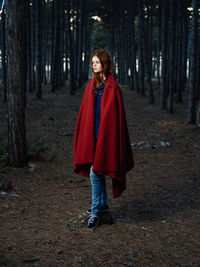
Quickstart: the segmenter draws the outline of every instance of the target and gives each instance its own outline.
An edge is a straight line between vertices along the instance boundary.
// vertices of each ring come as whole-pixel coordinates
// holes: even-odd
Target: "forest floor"
[[[148,142],[150,146],[140,143],[140,146],[132,146],[136,166],[127,174],[127,188],[119,199],[112,198],[111,178],[107,177],[107,185],[110,210],[115,223],[111,224],[102,223],[94,232],[87,229],[88,214],[86,212],[91,204],[91,189],[89,179],[78,175],[73,172],[73,138],[76,120],[82,98],[83,90],[79,90],[75,96],[70,96],[67,87],[60,89],[55,93],[51,93],[49,88],[45,86],[42,100],[36,100],[34,94],[29,93],[27,107],[27,137],[29,141],[41,139],[48,148],[37,160],[31,160],[29,166],[24,168],[8,168],[7,172],[1,175],[0,183],[8,179],[12,184],[12,190],[5,192],[0,190],[0,266],[45,266],[49,267],[68,266],[144,267],[148,266],[157,267],[165,267],[200,266],[200,163],[200,131],[186,122],[187,114],[188,92],[184,93],[183,104],[174,104],[174,114],[169,114],[159,106],[159,91],[155,91],[156,104],[149,104],[147,96],[143,97],[127,88],[122,88],[131,143]],[[6,137],[6,107],[4,103],[0,110],[0,138]],[[171,146],[163,147],[159,146],[160,142],[167,142]]]

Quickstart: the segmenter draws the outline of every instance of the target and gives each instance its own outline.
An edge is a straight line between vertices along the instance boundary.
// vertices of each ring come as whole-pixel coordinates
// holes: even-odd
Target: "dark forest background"
[[[113,73],[120,84],[125,85],[139,94],[147,97],[150,103],[155,103],[154,90],[160,90],[160,108],[165,109],[170,113],[174,113],[173,102],[182,103],[182,95],[187,89],[188,95],[188,109],[186,123],[193,124],[200,128],[200,24],[200,0],[100,0],[95,1],[89,0],[73,0],[69,1],[49,0],[6,0],[0,23],[1,34],[0,43],[0,91],[3,101],[2,105],[7,105],[8,127],[8,161],[11,166],[24,166],[28,163],[27,153],[25,115],[27,94],[34,93],[37,98],[42,98],[42,86],[49,84],[53,93],[68,82],[70,89],[70,94],[74,95],[91,76],[90,67],[90,56],[94,49],[101,48],[107,49],[113,58]]]

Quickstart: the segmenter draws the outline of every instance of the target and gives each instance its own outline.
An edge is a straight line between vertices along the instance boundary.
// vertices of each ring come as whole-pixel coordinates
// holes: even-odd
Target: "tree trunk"
[[[183,53],[182,55],[183,49],[183,11],[182,12],[183,8],[182,0],[178,0],[178,4],[177,15],[178,16],[177,23],[177,31],[178,45],[177,49],[178,53],[177,78],[177,88],[176,101],[177,103],[181,103],[182,101],[182,84],[183,80],[182,69]]]
[[[149,103],[153,103],[155,102],[153,92],[151,77],[152,73],[152,49],[151,30],[151,24],[150,22],[150,27],[148,22],[147,21],[147,26],[145,29],[145,19],[143,7],[142,3],[141,2],[139,6],[140,14],[141,32],[142,36],[141,37],[143,41],[142,44],[143,51],[144,57],[144,61],[146,74],[147,84],[148,82],[149,99]],[[148,18],[150,15],[150,21],[151,19],[151,14],[148,14]]]
[[[197,99],[199,99],[200,97],[200,27],[198,27],[198,51],[197,66],[197,70],[196,75],[197,73],[197,79],[196,77],[197,81]]]
[[[167,4],[166,0],[162,0],[162,24],[161,28],[162,34],[162,75],[161,88],[161,92],[160,96],[161,100],[161,109],[166,109],[166,105],[167,87],[167,49],[167,45],[168,29],[167,10]]]
[[[61,34],[60,32],[61,36],[61,40],[60,45],[61,46],[60,51],[61,51],[60,55],[61,73],[60,82],[60,86],[63,86],[65,83],[65,77],[64,64],[65,48],[65,22],[66,24],[65,17],[65,3],[63,0],[61,3]]]
[[[67,16],[67,29],[68,35],[67,33],[69,47],[70,65],[70,94],[74,95],[76,90],[76,85],[74,71],[74,43],[71,30],[70,13],[70,2],[68,1],[66,2]]]
[[[36,11],[35,9],[36,3],[35,5],[35,1],[36,0],[32,1],[31,12],[31,76],[32,86],[28,89],[35,91],[36,86],[35,79],[35,30],[36,32],[35,24],[36,26],[35,19],[35,15]]]
[[[162,17],[162,0],[158,0],[158,14],[157,12],[158,20],[158,40],[156,53],[157,61],[157,82],[158,80],[157,84],[159,90],[161,85],[160,76],[160,61],[161,45],[161,33]]]
[[[64,32],[63,25],[64,16],[63,18],[64,13],[62,9],[63,5],[60,4],[64,2],[55,1],[54,8],[55,15],[54,20],[54,25],[53,23],[54,31],[53,29],[54,35],[54,40],[53,45],[54,43],[52,58],[52,92],[53,92],[58,88],[64,85],[64,81],[63,58],[64,51],[63,42],[63,36]]]
[[[24,95],[26,88],[26,57],[25,59],[26,51],[26,44],[25,27],[26,23],[24,14],[25,10],[25,0],[5,0],[6,12],[6,28],[7,50],[7,71],[8,77],[7,81],[8,97],[7,101],[8,107],[8,144],[9,164],[13,166],[20,167],[28,165],[27,164],[26,131],[25,122],[25,106]]]
[[[197,128],[200,128],[200,97],[198,103],[197,117],[196,124]]]
[[[191,66],[189,82],[189,104],[188,117],[187,122],[190,124],[195,124],[196,120],[196,96],[197,84],[196,80],[197,74],[197,56],[198,48],[197,50],[198,42],[198,0],[193,0],[192,3],[193,8],[192,25],[191,47]]]
[[[183,22],[183,50],[182,55],[183,53],[182,70],[182,91],[185,91],[185,87],[187,82],[187,63],[188,49],[188,45],[189,27],[189,11],[187,10],[187,6],[185,2],[184,3],[184,10],[183,17],[184,15]]]
[[[78,61],[77,68],[78,66],[77,70],[78,86],[79,90],[80,89],[82,84],[83,79],[82,74],[82,61],[83,45],[83,41],[84,23],[84,15],[85,17],[84,10],[84,5],[83,0],[79,0],[80,17],[79,22],[79,24],[77,21],[77,27],[79,27],[79,31],[78,46],[78,53],[77,57]]]
[[[140,87],[138,88],[139,90],[138,92],[142,95],[144,96],[145,95],[144,78],[145,74],[144,65],[144,61],[143,52],[142,48],[141,41],[139,41],[138,46],[139,46],[138,49],[138,71],[139,81]]]
[[[5,9],[3,9],[1,16],[1,40],[2,44],[1,45],[1,52],[2,68],[2,79],[3,95],[3,102],[6,103],[7,101],[7,90],[6,73],[6,56],[5,58],[6,52],[6,48],[5,25]]]
[[[136,67],[136,56],[135,39],[135,4],[136,3],[131,0],[129,0],[129,21],[130,39],[130,67],[131,71],[130,82],[130,87],[132,91],[134,88],[134,80],[136,84],[136,87],[138,87],[138,77]]]
[[[145,60],[144,49],[145,45],[144,44],[145,40],[144,35],[144,25],[142,21],[143,13],[143,0],[141,3],[140,0],[138,1],[139,9],[139,26],[138,24],[139,30],[139,38],[138,49],[139,69],[139,77],[140,89],[140,93],[141,95],[145,95],[145,89],[144,85],[145,75],[146,70],[145,67],[146,67]]]
[[[31,52],[32,48],[31,35],[32,31],[31,30],[31,11],[30,0],[28,0],[26,4],[27,14],[26,27],[27,45],[27,89],[30,93],[31,92],[33,91],[32,84],[32,72],[31,74],[32,68],[32,57]]]
[[[42,90],[41,86],[42,80],[42,42],[42,5],[41,0],[36,0],[36,46],[35,55],[36,73],[36,96],[37,98],[41,98],[42,96]]]
[[[74,75],[76,83],[77,86],[79,84],[77,83],[78,77],[78,63],[79,45],[79,33],[80,29],[79,25],[80,15],[79,4],[79,0],[73,0],[71,1],[72,3],[73,14],[75,18],[72,22],[73,27],[72,27],[73,29],[72,34],[73,32],[74,48],[74,68],[75,70]]]
[[[170,53],[169,72],[169,87],[168,106],[168,111],[169,113],[173,113],[173,102],[174,86],[175,82],[174,71],[175,64],[174,63],[175,53],[176,35],[176,22],[177,6],[175,1],[173,0],[171,0],[171,19],[170,38]]]
[[[47,62],[47,51],[48,53],[47,46],[47,29],[46,31],[47,26],[47,22],[46,9],[47,3],[45,3],[45,0],[41,0],[43,1],[42,3],[43,7],[42,10],[43,22],[42,39],[42,80],[45,85],[47,85],[47,68],[46,70]]]
[[[83,76],[83,82],[85,82],[88,78],[89,71],[90,57],[89,52],[90,54],[90,50],[91,38],[90,40],[91,34],[91,24],[88,18],[88,0],[86,1],[85,10],[85,19],[84,36],[84,59]]]

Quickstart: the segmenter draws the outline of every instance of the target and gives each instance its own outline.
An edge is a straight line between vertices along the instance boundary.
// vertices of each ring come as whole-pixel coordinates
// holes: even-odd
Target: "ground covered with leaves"
[[[147,97],[143,97],[125,87],[122,88],[128,124],[135,162],[135,167],[127,174],[127,189],[119,199],[112,198],[111,178],[107,178],[110,213],[114,221],[103,221],[95,231],[88,231],[87,226],[88,215],[86,211],[91,206],[91,189],[89,179],[75,174],[73,170],[73,141],[75,124],[83,93],[83,89],[78,91],[76,96],[69,96],[69,89],[65,87],[52,94],[47,86],[44,90],[43,100],[36,100],[34,94],[29,94],[27,106],[27,137],[29,144],[29,166],[21,169],[1,167],[0,176],[0,184],[6,180],[11,182],[12,189],[7,190],[0,190],[0,266],[77,266],[138,267],[143,266],[176,267],[185,266],[189,267],[200,266],[200,226],[200,132],[192,125],[188,125],[186,121],[188,92],[184,93],[183,104],[175,104],[175,114],[169,114],[164,110],[160,110],[159,103],[159,91],[155,92],[156,104],[148,104]],[[0,140],[2,148],[7,131],[6,120],[6,105],[0,108]],[[1,160],[5,162],[6,154],[1,151]]]

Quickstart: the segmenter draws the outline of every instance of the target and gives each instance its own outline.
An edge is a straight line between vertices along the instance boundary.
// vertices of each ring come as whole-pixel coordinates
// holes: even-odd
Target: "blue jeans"
[[[106,180],[104,175],[98,175],[94,172],[93,171],[93,165],[91,165],[90,172],[90,178],[92,189],[92,199],[91,214],[96,214],[96,215],[100,214],[100,207],[103,206],[108,205],[108,201],[106,187]]]

